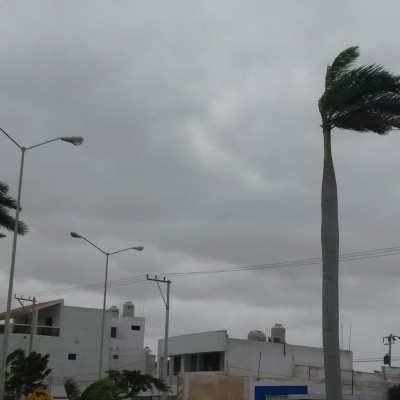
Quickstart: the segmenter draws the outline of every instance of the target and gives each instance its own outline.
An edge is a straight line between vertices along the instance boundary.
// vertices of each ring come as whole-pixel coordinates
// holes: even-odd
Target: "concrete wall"
[[[248,379],[239,377],[229,377],[222,375],[212,375],[200,373],[184,373],[179,376],[178,392],[177,395],[178,400],[249,400],[250,382]]]
[[[227,348],[227,343],[228,337],[227,333],[224,329],[223,331],[214,331],[201,333],[182,335],[168,338],[168,352],[169,356],[191,354],[199,354],[213,352],[225,352]],[[158,372],[158,376],[162,376],[162,371],[164,359],[164,339],[160,339],[158,342],[158,361],[157,366]],[[172,360],[168,382],[174,385],[176,384],[176,377],[172,378],[173,364],[173,356]],[[187,358],[183,357],[183,365],[189,365]],[[201,361],[199,357],[198,362]]]
[[[60,303],[55,305],[38,310],[39,325],[44,325],[46,318],[52,317],[52,325],[59,328],[59,336],[34,335],[33,342],[33,350],[42,354],[50,354],[49,366],[52,370],[50,380],[53,387],[62,386],[65,378],[73,378],[83,389],[98,378],[102,316],[102,309],[64,306]],[[113,326],[117,326],[117,338],[111,340],[111,313],[107,310],[105,317],[103,359],[103,371],[113,368],[139,369],[144,372],[154,372],[154,357],[143,349],[145,322],[144,318],[138,317],[124,317],[117,319],[113,319]],[[28,353],[30,338],[29,334],[11,334],[9,341],[9,353],[20,347]],[[68,354],[76,354],[76,360],[69,359]],[[131,325],[140,326],[140,330],[132,330]],[[118,352],[118,360],[114,360],[112,355]]]
[[[53,373],[53,377],[72,377],[83,384],[87,382],[91,382],[98,377],[100,342],[101,335],[100,335],[102,319],[102,309],[63,306],[62,323],[60,333],[61,339],[61,344],[57,354],[57,360],[55,360],[55,367]],[[109,351],[107,343],[110,335],[111,317],[110,313],[106,312],[104,333],[105,343],[103,350],[103,370],[108,370],[108,361]],[[68,354],[76,354],[76,360],[68,360]]]
[[[226,351],[228,336],[226,330],[216,331],[183,335],[171,337],[168,340],[168,354],[187,354]],[[160,339],[158,342],[158,355],[161,356],[164,354],[164,339]]]
[[[110,346],[114,348],[117,347],[129,347],[137,349],[143,349],[144,347],[145,323],[145,319],[142,317],[122,317],[118,318],[112,318],[111,322],[111,326],[117,328],[117,333],[116,338],[110,338]],[[139,327],[139,330],[133,330],[131,326]]]
[[[267,378],[273,376],[277,378],[290,377],[295,377],[296,370],[301,371],[300,366],[305,366],[306,370],[302,371],[307,375],[303,377],[308,380],[309,367],[318,367],[323,368],[323,350],[319,348],[293,345],[287,344],[256,341],[239,339],[228,339],[228,344],[226,358],[226,369],[227,375],[236,376],[249,376],[263,378]],[[348,351],[341,351],[341,365],[342,369],[351,371],[352,365],[352,353]],[[314,368],[313,373],[317,372]]]

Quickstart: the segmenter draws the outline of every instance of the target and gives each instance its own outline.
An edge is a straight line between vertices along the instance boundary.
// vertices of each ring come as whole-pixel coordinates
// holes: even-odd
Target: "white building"
[[[230,338],[225,330],[170,337],[168,341],[169,367],[168,380],[179,400],[202,400],[206,398],[210,400],[254,400],[277,399],[324,399],[325,387],[323,352],[322,348],[293,345],[286,343],[285,330],[280,324],[271,329],[271,338],[267,339],[265,333],[258,331],[250,331],[247,340]],[[370,374],[353,371],[353,357],[350,351],[340,350],[343,389],[345,397],[355,400],[384,400],[388,387],[400,382],[399,369],[383,368],[381,373]],[[159,340],[158,346],[159,364],[159,377],[162,371],[164,348],[164,340]]]
[[[12,310],[8,354],[21,347],[27,354],[32,340],[32,350],[42,354],[50,354],[49,366],[52,370],[49,380],[49,385],[57,392],[67,378],[73,378],[83,388],[98,379],[100,356],[100,335],[102,319],[102,309],[65,306],[63,300],[57,300],[23,307]],[[150,354],[149,349],[144,347],[145,319],[141,317],[134,317],[134,307],[132,303],[128,302],[123,305],[122,316],[117,308],[113,307],[106,311],[104,329],[103,364],[102,369],[103,373],[110,369],[136,369],[148,374],[154,372],[154,361],[155,357]],[[0,341],[4,332],[4,325],[0,325]],[[5,320],[5,313],[1,313],[0,320]],[[33,336],[29,335],[33,328]]]

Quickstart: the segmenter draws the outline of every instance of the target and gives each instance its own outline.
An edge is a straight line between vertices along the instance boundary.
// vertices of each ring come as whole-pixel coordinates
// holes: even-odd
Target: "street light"
[[[108,268],[108,262],[109,256],[114,254],[123,252],[129,250],[134,250],[141,251],[145,248],[142,246],[138,246],[130,247],[110,253],[106,252],[84,237],[75,232],[71,232],[70,234],[73,238],[82,239],[90,244],[97,249],[106,256],[105,282],[104,285],[103,308],[102,311],[101,336],[100,343],[100,350],[99,365],[98,378],[101,379],[102,371],[103,356],[104,340],[104,331],[105,322],[106,302],[107,290]]]
[[[59,137],[28,147],[22,146],[17,142],[6,132],[0,127],[0,131],[4,133],[21,151],[21,156],[18,189],[13,240],[12,254],[10,271],[8,293],[5,321],[3,344],[3,350],[0,367],[0,400],[4,400],[4,393],[5,375],[10,325],[11,306],[12,298],[15,263],[16,251],[18,232],[19,215],[20,209],[21,197],[22,181],[24,164],[25,152],[28,150],[41,146],[54,141],[61,140],[72,144],[76,146],[81,145],[84,139],[79,136]]]

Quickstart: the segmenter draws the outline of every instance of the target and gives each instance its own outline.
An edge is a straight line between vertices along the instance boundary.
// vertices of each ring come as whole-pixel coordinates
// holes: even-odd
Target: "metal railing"
[[[37,335],[46,336],[58,337],[59,335],[60,328],[56,327],[46,326],[37,326],[36,333]],[[14,334],[30,334],[31,326],[32,325],[20,324],[11,324],[11,333]],[[4,330],[5,326],[3,323],[1,326],[0,324],[0,334],[4,334]]]

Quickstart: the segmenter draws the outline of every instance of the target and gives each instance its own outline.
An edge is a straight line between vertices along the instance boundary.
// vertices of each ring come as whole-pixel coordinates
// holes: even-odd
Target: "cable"
[[[246,271],[272,269],[291,268],[301,266],[308,266],[322,263],[322,259],[318,257],[319,258],[302,259],[285,262],[270,263],[230,268],[226,268],[209,270],[185,272],[163,273],[155,274],[164,277],[180,277],[226,273]],[[370,250],[358,252],[346,253],[339,256],[339,261],[350,261],[398,255],[400,254],[400,246],[387,248]],[[24,293],[36,296],[46,296],[62,294],[67,294],[82,291],[94,290],[104,288],[104,283],[96,283],[74,287],[56,289],[52,290]],[[107,286],[110,287],[146,282],[146,275],[139,275],[137,276],[129,277],[118,280],[108,282]],[[0,304],[4,304],[2,301]]]

